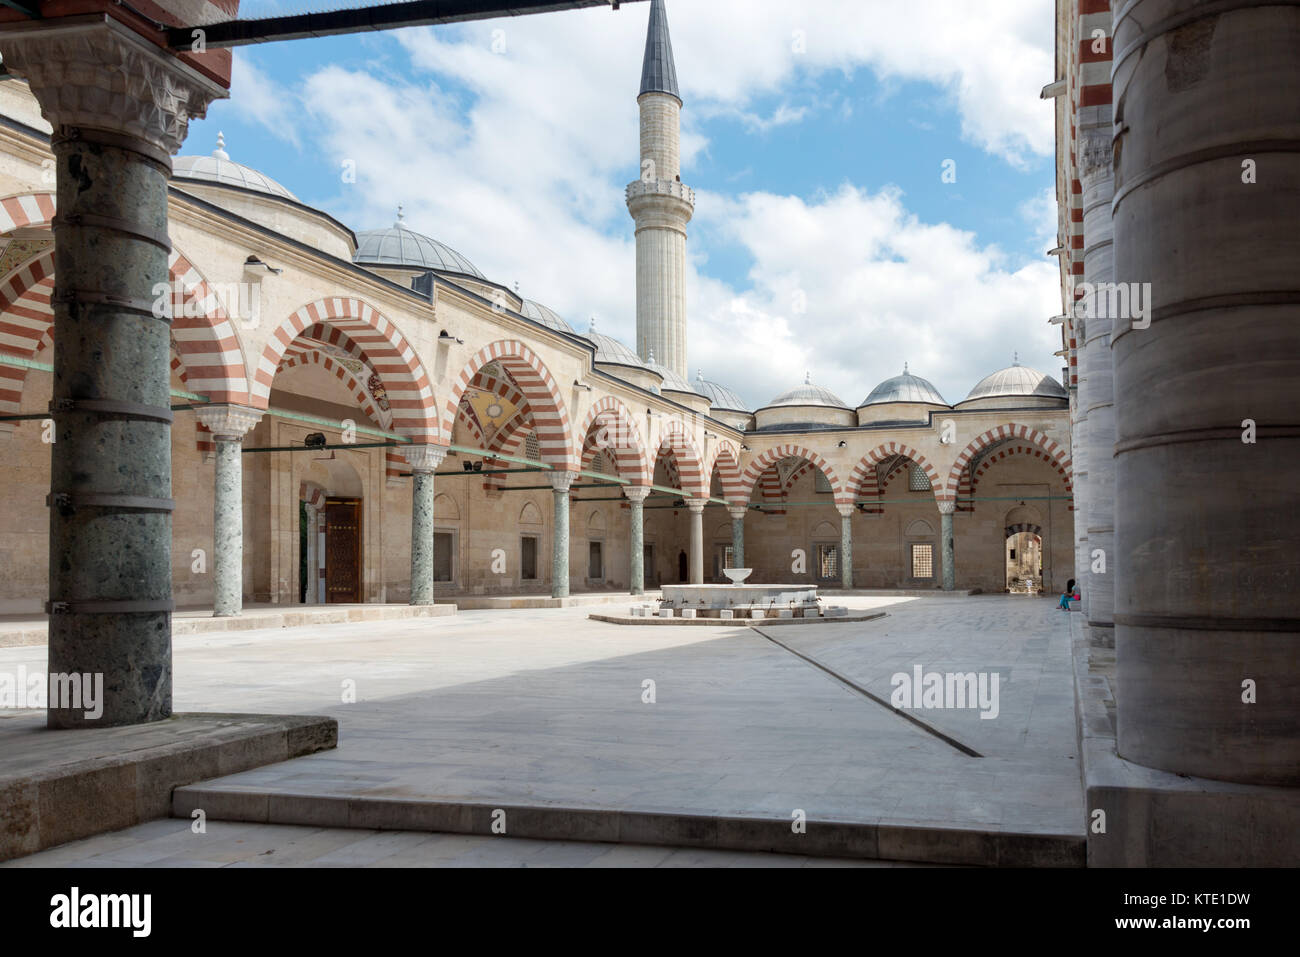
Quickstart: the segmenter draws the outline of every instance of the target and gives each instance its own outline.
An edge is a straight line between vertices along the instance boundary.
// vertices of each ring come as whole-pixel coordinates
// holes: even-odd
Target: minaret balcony
[[[677,181],[657,180],[645,180],[639,179],[628,184],[626,188],[626,199],[629,204],[636,198],[644,196],[670,196],[681,200],[693,207],[695,203],[695,190]]]

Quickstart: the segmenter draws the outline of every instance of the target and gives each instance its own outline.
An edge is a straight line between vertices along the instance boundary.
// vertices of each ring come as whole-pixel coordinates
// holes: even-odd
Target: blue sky
[[[669,0],[668,10],[683,98],[683,180],[697,190],[696,216],[690,228],[689,323],[691,363],[757,405],[802,380],[805,370],[852,405],[906,361],[953,402],[1018,351],[1023,363],[1059,377],[1058,341],[1046,319],[1057,311],[1056,265],[1043,254],[1054,242],[1052,111],[1037,93],[1051,78],[1051,0],[1001,0],[997,13],[953,0],[809,0],[796,11],[781,0]],[[185,153],[209,152],[222,129],[231,158],[260,170],[357,230],[390,224],[401,201],[408,226],[453,245],[489,276],[555,308],[583,332],[594,315],[603,331],[634,342],[633,228],[623,203],[622,186],[637,175],[637,93],[648,3],[441,28],[256,46],[237,51],[232,99],[214,104],[206,120],[193,122]],[[941,182],[944,161],[955,161],[956,183]],[[356,164],[355,185],[339,177],[344,162]],[[244,3],[244,16],[275,8]]]

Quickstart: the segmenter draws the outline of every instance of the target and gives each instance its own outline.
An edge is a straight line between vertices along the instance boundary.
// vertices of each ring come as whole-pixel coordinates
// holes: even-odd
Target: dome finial
[[[704,381],[703,379],[702,368],[697,368],[697,381]]]
[[[594,333],[596,330],[596,320],[594,316],[590,318],[589,333]]]
[[[225,149],[225,144],[224,133],[219,130],[217,138],[217,147],[211,155],[215,158],[221,160],[227,160],[231,159]]]
[[[905,361],[904,368],[904,375],[908,375],[909,374],[908,369],[908,365],[907,361]]]
[[[1018,351],[1013,352],[1013,366],[1019,366],[1018,355]]]
[[[655,364],[655,356],[653,348],[648,349],[648,357],[647,362],[652,365]]]
[[[806,371],[805,376],[805,384],[811,384],[810,371]]]
[[[404,228],[402,224],[404,219],[404,208],[402,204],[399,204],[397,208],[397,216],[394,224],[394,228]]]

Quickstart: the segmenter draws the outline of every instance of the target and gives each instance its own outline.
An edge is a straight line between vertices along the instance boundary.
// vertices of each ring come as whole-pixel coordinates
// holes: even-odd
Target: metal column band
[[[56,294],[51,300],[52,304],[71,304],[104,305],[120,311],[125,311],[148,316],[170,325],[173,318],[166,312],[159,316],[156,306],[156,300],[143,299],[85,290],[75,290]]]
[[[65,126],[57,129],[51,139],[51,147],[56,149],[63,144],[92,143],[134,153],[160,169],[169,179],[173,171],[172,158],[169,153],[139,138],[106,130],[82,127]]]
[[[64,614],[109,614],[173,612],[176,604],[171,600],[108,600],[66,601],[50,600],[45,603],[45,611],[47,615]]]
[[[160,407],[127,401],[117,400],[95,399],[59,398],[51,401],[49,407],[50,413],[77,412],[85,412],[111,415],[130,419],[149,420],[172,424],[174,417],[170,407]]]
[[[157,231],[145,223],[88,213],[55,214],[51,221],[51,228],[56,231],[63,227],[80,227],[99,228],[117,232],[153,244],[170,254],[172,248],[166,231]]]
[[[104,493],[72,492],[51,492],[46,499],[46,505],[75,511],[79,507],[116,508],[146,511],[170,512],[174,510],[174,499]]]

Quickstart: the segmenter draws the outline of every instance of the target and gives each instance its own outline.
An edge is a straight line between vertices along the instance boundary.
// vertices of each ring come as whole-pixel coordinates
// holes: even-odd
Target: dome
[[[451,248],[429,237],[411,230],[402,225],[402,215],[399,208],[398,220],[389,228],[357,232],[357,248],[353,260],[360,265],[405,267],[468,275],[486,281],[486,277],[467,259]]]
[[[530,319],[555,330],[568,333],[576,332],[569,323],[548,307],[532,300],[523,299],[522,303],[521,314]]]
[[[1016,362],[1011,366],[993,373],[983,379],[973,388],[964,401],[1003,397],[1026,397],[1031,396],[1058,399],[1068,399],[1068,394],[1061,384],[1051,377]]]
[[[595,331],[595,322],[593,321],[589,330],[583,337],[594,344],[596,348],[595,362],[632,366],[638,368],[646,368],[645,364],[641,359],[631,348],[614,338]]]
[[[667,390],[685,393],[699,394],[688,381],[673,370],[656,362],[653,352],[651,350],[648,360],[644,363],[646,367],[660,376],[663,380],[662,388]]]
[[[864,406],[891,403],[923,403],[947,406],[948,404],[934,386],[927,380],[909,373],[905,364],[904,373],[881,382],[859,405]]]
[[[232,161],[224,148],[224,134],[218,133],[217,149],[209,156],[183,156],[174,158],[172,178],[239,188],[297,202],[298,198],[279,183],[255,170]]]
[[[767,407],[792,406],[818,406],[841,409],[849,408],[841,399],[829,390],[811,383],[810,374],[806,374],[804,384],[778,396],[769,402]]]
[[[743,412],[749,412],[744,401],[734,390],[715,382],[703,379],[702,370],[698,370],[694,385],[695,391],[709,399],[711,408]]]

